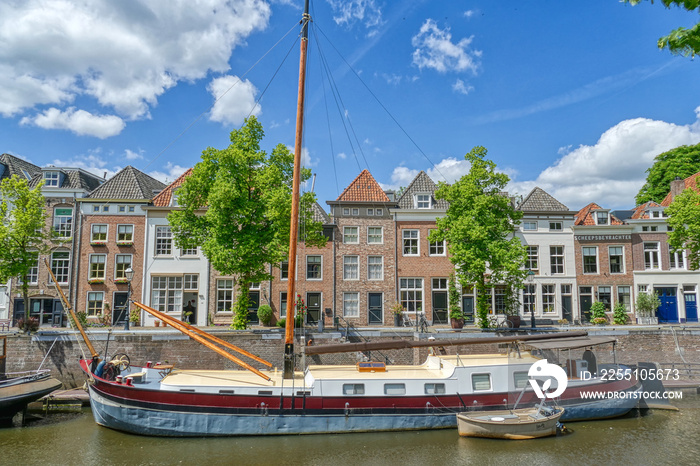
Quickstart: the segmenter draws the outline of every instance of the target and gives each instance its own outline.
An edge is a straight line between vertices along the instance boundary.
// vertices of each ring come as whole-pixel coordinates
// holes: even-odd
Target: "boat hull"
[[[6,380],[0,383],[0,422],[5,423],[9,422],[17,413],[21,411],[31,402],[39,399],[44,396],[61,387],[61,382],[51,377],[47,374],[34,374]]]
[[[550,414],[542,415],[537,408],[530,408],[511,411],[496,411],[476,413],[462,413],[457,415],[458,431],[460,436],[469,437],[495,438],[504,439],[514,439],[518,440],[539,438],[556,435],[557,431],[557,425],[564,412],[563,409],[554,410]]]

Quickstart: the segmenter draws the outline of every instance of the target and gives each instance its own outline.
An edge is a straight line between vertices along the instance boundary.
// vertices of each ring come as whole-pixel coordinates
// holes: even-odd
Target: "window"
[[[526,261],[525,268],[536,272],[539,270],[538,263],[538,246],[527,246],[526,248],[527,252],[527,256]]]
[[[98,205],[94,205],[93,208],[93,212],[99,212],[100,210],[100,206]]]
[[[318,255],[311,255],[306,257],[306,280],[322,280],[322,256]]]
[[[496,286],[494,289],[494,312],[497,314],[503,314],[506,310],[505,287],[501,286]]]
[[[89,278],[99,280],[97,279],[105,280],[105,272],[106,254],[91,254],[89,259],[90,265]]]
[[[107,240],[108,226],[103,224],[93,224],[91,227],[91,242],[106,242]]]
[[[419,230],[402,230],[403,246],[403,256],[415,256],[419,255]]]
[[[233,290],[234,288],[232,279],[217,279],[217,312],[228,312],[232,310],[233,302]],[[286,292],[285,295],[286,298]]]
[[[616,274],[623,273],[623,246],[609,246],[609,255],[610,273]]]
[[[368,256],[368,271],[367,276],[368,280],[383,280],[383,256]]]
[[[135,206],[128,206],[128,212],[132,213],[135,212]]]
[[[35,263],[34,261],[32,267],[29,268],[27,275],[28,283],[31,284],[37,284],[38,282],[38,276],[39,258],[37,257]],[[21,283],[21,278],[20,281]]]
[[[133,242],[133,225],[117,225],[117,242]]]
[[[69,281],[69,274],[70,252],[64,251],[58,251],[52,253],[51,269],[55,276],[58,283],[63,284],[67,284]]]
[[[346,226],[343,230],[343,244],[359,244],[358,227],[354,226],[349,226],[351,227]]]
[[[685,251],[680,250],[675,253],[669,244],[669,264],[670,268],[675,269],[685,269]]]
[[[611,286],[599,286],[597,292],[598,290],[598,301],[602,302],[607,310],[612,310],[611,303],[612,296],[611,291]]]
[[[359,256],[343,256],[343,280],[355,280],[359,279]]]
[[[514,372],[513,375],[514,387],[517,389],[522,389],[527,386],[529,386],[529,376],[527,372]]]
[[[446,392],[444,383],[425,383],[424,386],[424,393],[427,394],[445,394]]]
[[[491,390],[491,381],[490,374],[472,374],[472,387],[474,391],[478,391]]]
[[[343,211],[343,215],[348,216],[350,215],[350,209],[348,208],[344,208]]]
[[[564,246],[550,246],[550,266],[552,274],[564,274]]]
[[[197,247],[193,248],[187,248],[181,249],[181,256],[185,257],[190,256],[190,257],[199,255],[198,254],[198,248]]]
[[[104,292],[88,292],[87,297],[87,307],[86,311],[88,316],[100,316],[103,310]]]
[[[279,312],[280,318],[282,318],[286,317],[287,309],[287,292],[280,292],[280,305]]]
[[[170,226],[156,226],[155,253],[156,256],[167,255],[172,255],[172,232]]]
[[[582,247],[583,261],[583,273],[594,274],[598,273],[597,268],[597,247]]]
[[[384,383],[384,395],[406,395],[406,388],[404,383]]]
[[[178,313],[182,312],[183,276],[152,276],[152,306],[157,310],[164,312],[174,312]]]
[[[596,224],[599,225],[608,225],[608,212],[606,211],[597,211],[595,212],[596,218]]]
[[[368,208],[367,211],[367,215],[370,216],[374,216],[374,209],[372,208]]]
[[[417,194],[415,197],[415,204],[417,209],[429,209],[431,206],[431,196],[428,194]]]
[[[58,187],[59,185],[59,172],[55,171],[46,171],[48,172],[44,172],[44,176],[43,177],[45,182],[45,186],[48,187]]]
[[[283,261],[280,266],[280,276],[281,280],[287,280],[288,278],[288,274],[289,262],[287,261]]]
[[[352,211],[352,215],[354,216],[358,216],[359,214],[359,209],[357,208],[353,208]]]
[[[55,208],[54,211],[54,218],[53,227],[56,234],[59,238],[70,238],[72,235],[72,222],[73,208]]]
[[[644,285],[638,285],[638,292],[641,293],[647,293],[648,291],[648,285],[642,284]]]
[[[126,271],[132,264],[132,255],[128,254],[117,254],[115,257],[115,279],[126,279]]]
[[[555,312],[555,285],[551,284],[542,284],[542,299],[543,313],[551,313]]]
[[[102,209],[103,212],[109,212],[110,209],[108,205],[104,205]]]
[[[563,230],[562,223],[561,221],[550,221],[549,224],[549,230],[552,231],[561,231]]]
[[[382,216],[383,214],[383,209],[379,208],[376,208],[375,211],[375,216]]]
[[[429,255],[432,256],[444,256],[445,254],[445,240],[441,240],[443,241],[434,242],[430,242],[429,245]]]
[[[645,269],[660,269],[659,256],[659,243],[655,242],[644,242],[644,251]]]
[[[343,294],[343,317],[359,317],[359,293],[355,292],[347,292]]]
[[[618,294],[617,301],[625,306],[627,312],[631,312],[631,301],[630,286],[618,286],[617,288]]]
[[[122,213],[126,212],[126,206],[122,205],[119,205],[118,208],[118,212]]]
[[[343,394],[346,395],[364,395],[365,391],[364,384],[343,384]]]
[[[400,278],[400,301],[406,311],[411,312],[422,312],[423,284],[422,278]]]
[[[198,274],[185,274],[184,277],[184,290],[198,290]]]
[[[523,224],[523,231],[536,231],[537,229],[537,222],[535,221],[524,221]]]
[[[536,305],[536,285],[532,284],[526,284],[523,290],[523,307],[524,313],[530,313],[535,311]]]
[[[367,240],[368,244],[383,244],[383,227],[374,227],[370,226],[367,230],[368,235]]]

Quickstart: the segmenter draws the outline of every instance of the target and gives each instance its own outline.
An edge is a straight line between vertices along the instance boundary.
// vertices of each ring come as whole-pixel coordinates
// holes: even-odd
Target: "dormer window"
[[[599,225],[608,225],[609,216],[607,211],[597,211],[596,214],[596,224]]]
[[[431,206],[431,196],[428,194],[418,194],[415,196],[415,200],[416,208],[419,209],[429,209]]]
[[[44,176],[45,186],[50,187],[58,187],[59,185],[59,172],[55,171],[46,171],[48,172],[44,172]]]

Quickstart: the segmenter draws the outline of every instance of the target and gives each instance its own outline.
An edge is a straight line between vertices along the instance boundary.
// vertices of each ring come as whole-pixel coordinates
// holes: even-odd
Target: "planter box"
[[[134,245],[134,242],[132,241],[117,241],[117,246],[124,247],[130,247]]]
[[[643,325],[657,325],[658,323],[658,317],[637,317],[637,323]]]

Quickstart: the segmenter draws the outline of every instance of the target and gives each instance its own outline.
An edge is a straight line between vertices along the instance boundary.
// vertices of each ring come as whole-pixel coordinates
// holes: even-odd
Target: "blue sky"
[[[656,40],[678,26],[690,27],[700,19],[697,14],[646,2],[635,7],[613,0],[585,2],[541,1],[536,2],[451,0],[382,1],[368,0],[314,0],[312,6],[307,112],[304,145],[305,162],[317,175],[315,189],[321,204],[336,197],[366,167],[385,188],[405,187],[421,169],[437,181],[452,181],[468,171],[463,155],[476,145],[485,146],[500,169],[511,176],[511,192],[525,195],[537,185],[574,210],[594,201],[607,208],[631,208],[655,155],[680,145],[700,143],[700,63],[657,49]],[[102,1],[76,0],[31,0],[0,3],[0,152],[14,154],[35,164],[79,167],[110,176],[128,164],[167,182],[197,162],[205,147],[225,148],[231,129],[240,127],[245,116],[256,113],[266,132],[263,148],[270,150],[279,142],[293,147],[299,45],[297,40],[303,0]]]

